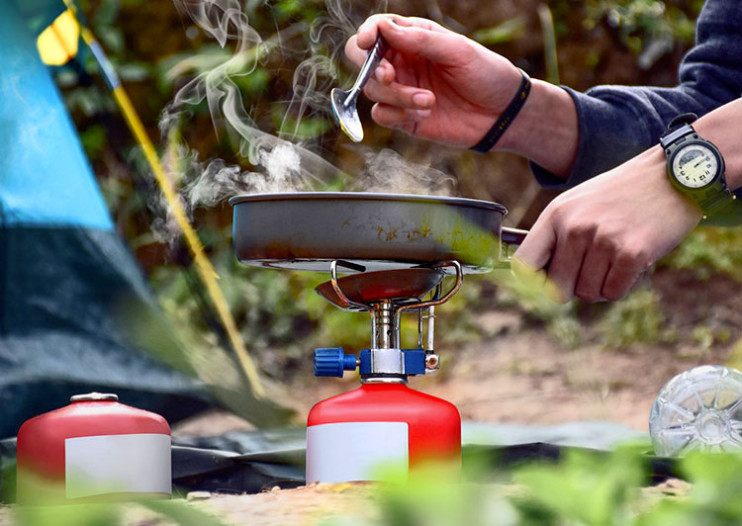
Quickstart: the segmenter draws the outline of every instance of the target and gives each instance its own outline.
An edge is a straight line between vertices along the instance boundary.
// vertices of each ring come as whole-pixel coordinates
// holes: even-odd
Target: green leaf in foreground
[[[524,468],[515,474],[515,481],[525,488],[523,496],[514,500],[521,512],[524,524],[581,524],[599,526],[632,524],[632,514],[638,495],[638,490],[645,478],[642,458],[633,446],[618,450],[610,455],[580,451],[568,451],[563,461],[556,465],[537,465]]]

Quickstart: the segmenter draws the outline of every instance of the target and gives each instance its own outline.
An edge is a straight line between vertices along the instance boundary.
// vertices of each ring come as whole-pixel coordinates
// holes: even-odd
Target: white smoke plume
[[[366,165],[363,175],[356,182],[364,191],[386,193],[417,194],[449,196],[453,193],[456,185],[456,179],[430,166],[410,162],[392,149],[384,149],[378,153],[370,153],[366,155]]]
[[[238,167],[223,166],[223,173],[214,170],[220,163],[209,163],[202,176],[228,182],[233,175],[238,178],[233,183],[244,192],[282,192],[308,189],[325,179],[343,177],[342,172],[318,155],[291,141],[299,130],[286,131],[289,115],[296,126],[309,109],[321,109],[329,113],[326,95],[322,95],[337,78],[332,58],[318,55],[305,60],[297,69],[294,77],[295,94],[285,113],[282,137],[262,131],[246,110],[238,87],[233,78],[252,74],[266,56],[282,46],[285,39],[291,39],[309,30],[304,24],[298,24],[265,40],[252,28],[239,0],[174,0],[176,7],[223,47],[234,44],[234,52],[227,60],[208,71],[199,74],[178,91],[169,107],[164,111],[160,125],[163,136],[177,122],[181,114],[206,100],[217,133],[225,131],[237,138],[240,153],[254,169],[243,172]],[[189,186],[202,189],[191,196],[212,203],[226,197],[231,189],[228,185],[221,187],[214,182],[196,181]],[[207,194],[205,188],[211,188],[214,192]]]
[[[228,164],[221,160],[200,161],[196,151],[181,143],[169,144],[165,164],[173,177],[183,185],[182,197],[188,214],[200,206],[214,206],[229,197],[239,194],[307,191],[321,188],[323,182],[339,179],[349,181],[354,189],[377,192],[451,194],[452,179],[431,168],[407,162],[391,150],[366,155],[366,169],[363,175],[352,179],[300,141],[300,124],[305,117],[319,115],[331,119],[329,95],[330,89],[353,79],[340,79],[336,64],[340,62],[345,41],[355,32],[356,24],[348,17],[353,8],[348,0],[325,0],[326,12],[309,24],[297,23],[265,39],[252,27],[241,0],[173,0],[177,10],[192,20],[204,33],[232,52],[225,60],[207,71],[198,74],[183,86],[163,113],[160,125],[162,136],[169,138],[169,134],[196,105],[206,102],[217,134],[225,134],[236,141],[239,153],[249,168]],[[283,119],[276,135],[263,131],[247,111],[236,78],[253,74],[272,53],[284,53],[289,51],[307,56],[295,69],[293,77],[293,94],[291,100],[282,102]],[[159,221],[152,227],[161,239],[174,240],[178,229],[168,219]],[[267,3],[252,9],[271,9]],[[385,3],[379,3],[379,11],[385,10]]]

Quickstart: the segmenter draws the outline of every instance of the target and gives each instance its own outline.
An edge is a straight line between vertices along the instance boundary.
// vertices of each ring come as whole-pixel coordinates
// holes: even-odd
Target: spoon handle
[[[357,78],[349,93],[348,100],[355,100],[360,92],[364,87],[383,57],[388,48],[386,43],[381,36],[379,36],[361,68]]]

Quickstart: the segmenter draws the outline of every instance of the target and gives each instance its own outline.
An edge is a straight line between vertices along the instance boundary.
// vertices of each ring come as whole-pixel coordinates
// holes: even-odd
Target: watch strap
[[[688,122],[675,129],[670,131],[664,135],[660,139],[660,143],[663,148],[666,149],[669,147],[679,139],[685,136],[696,133],[693,127]]]
[[[691,124],[698,119],[698,115],[690,112],[681,114],[672,119],[668,126],[668,132],[673,130],[675,128],[684,124]]]
[[[742,202],[732,193],[731,199],[725,200],[718,204],[713,212],[705,215],[700,224],[706,226],[735,226],[742,225]]]
[[[667,128],[667,132],[660,138],[660,142],[663,148],[666,148],[676,140],[681,137],[689,133],[695,133],[695,131],[690,124],[699,118],[695,113],[684,113],[674,118],[669,124]]]
[[[714,189],[708,197],[696,199],[698,204],[706,216],[713,216],[720,210],[736,201],[736,196],[731,192],[723,181],[721,181],[722,187]]]

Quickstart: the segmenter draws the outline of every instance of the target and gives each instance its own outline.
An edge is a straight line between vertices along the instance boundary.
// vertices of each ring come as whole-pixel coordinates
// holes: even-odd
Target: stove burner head
[[[361,273],[340,278],[336,281],[346,298],[341,297],[336,291],[331,281],[324,282],[314,289],[322,296],[331,303],[341,308],[349,308],[346,299],[356,304],[369,305],[387,300],[397,305],[415,303],[441,283],[446,274],[444,270],[431,268],[413,268],[407,269]]]

